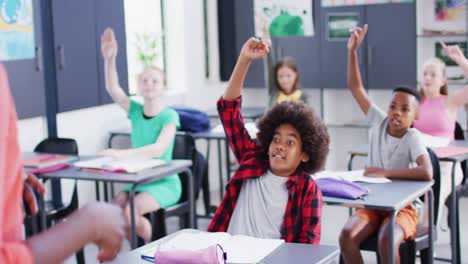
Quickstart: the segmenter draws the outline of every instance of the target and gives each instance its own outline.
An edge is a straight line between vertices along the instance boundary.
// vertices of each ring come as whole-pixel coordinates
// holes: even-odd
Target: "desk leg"
[[[459,263],[459,261],[457,258],[457,246],[456,248],[457,243],[457,239],[456,211],[457,208],[456,203],[456,196],[455,191],[456,193],[455,180],[455,174],[457,162],[453,161],[452,171],[451,176],[451,187],[452,191],[451,200],[451,212],[450,218],[451,226],[450,230],[451,246],[452,263]]]
[[[428,191],[429,211],[429,225],[428,223],[429,229],[429,237],[428,256],[428,264],[432,264],[434,260],[433,255],[434,257],[434,195],[433,193],[432,188]]]
[[[46,194],[39,194],[38,196],[40,201],[39,202],[39,224],[38,229],[39,227],[39,233],[44,232],[46,229],[47,224],[46,221],[46,212],[45,199],[44,195]]]
[[[137,248],[137,237],[136,232],[135,213],[134,200],[135,196],[136,186],[132,186],[132,188],[129,194],[130,212],[130,216],[131,236],[131,248],[133,249]]]
[[[99,201],[100,199],[99,183],[99,181],[95,181],[95,186],[96,200]]]
[[[223,197],[223,189],[224,185],[222,165],[221,148],[221,139],[217,139],[218,158],[218,164],[219,182],[219,191],[220,201],[222,201]]]
[[[389,244],[389,263],[395,263],[394,256],[394,251],[399,249],[395,249],[394,246],[394,229],[395,219],[398,212],[399,211],[392,211],[390,214],[390,219],[389,223],[390,225]]]
[[[108,202],[109,201],[108,190],[108,184],[107,182],[103,182],[103,187],[104,197],[104,201]]]

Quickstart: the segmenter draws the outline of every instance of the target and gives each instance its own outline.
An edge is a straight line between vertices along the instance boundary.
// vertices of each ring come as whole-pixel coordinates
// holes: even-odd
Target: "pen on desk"
[[[153,257],[145,255],[141,255],[141,258],[146,261],[153,263],[155,263],[155,257]]]

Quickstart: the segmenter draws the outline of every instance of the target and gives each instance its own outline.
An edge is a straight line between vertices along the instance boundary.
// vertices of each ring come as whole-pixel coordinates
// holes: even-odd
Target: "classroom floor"
[[[322,220],[322,244],[338,245],[338,240],[340,229],[336,226],[343,226],[348,216],[348,209],[343,207],[331,206],[324,206]],[[460,234],[462,239],[461,242],[461,249],[462,263],[468,264],[468,225],[462,223],[468,223],[468,210],[463,210],[468,208],[468,198],[465,197],[460,200],[460,216],[461,230]],[[438,234],[439,238],[435,245],[436,257],[450,257],[449,231],[444,232],[439,229]],[[99,263],[96,259],[97,253],[97,249],[94,245],[90,245],[85,248],[86,263]],[[376,263],[375,253],[369,252],[363,252],[365,263]],[[171,232],[178,230],[178,222],[176,218],[168,220],[168,231]],[[198,219],[198,228],[205,231],[209,223],[209,219]],[[125,242],[122,252],[124,253],[129,251],[130,247],[128,242]],[[65,262],[67,264],[76,264],[74,256]],[[197,208],[200,208],[199,212],[203,211],[201,203],[197,204]],[[442,223],[442,227],[447,227],[446,222]],[[446,263],[436,261],[434,263]],[[445,215],[442,219],[446,219]],[[216,197],[214,194],[212,197]]]

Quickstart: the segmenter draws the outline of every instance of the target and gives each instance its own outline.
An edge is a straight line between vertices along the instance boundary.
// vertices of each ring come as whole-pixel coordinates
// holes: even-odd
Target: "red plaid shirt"
[[[265,152],[250,138],[244,125],[244,120],[240,112],[241,104],[241,96],[237,100],[229,101],[220,98],[217,104],[220,117],[222,123],[230,146],[239,164],[239,167],[226,187],[226,193],[209,226],[207,231],[216,232],[226,232],[242,186],[245,179],[259,177],[263,176],[269,167],[268,159],[261,159],[259,153]],[[320,224],[322,204],[322,195],[314,180],[304,173],[298,171],[291,175],[286,183],[288,191],[288,200],[281,229],[281,238],[287,242],[319,244],[320,240],[321,224]]]

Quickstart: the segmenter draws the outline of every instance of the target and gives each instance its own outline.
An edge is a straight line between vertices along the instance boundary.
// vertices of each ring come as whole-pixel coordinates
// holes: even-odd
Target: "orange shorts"
[[[416,229],[419,219],[417,213],[412,205],[408,205],[408,206],[400,210],[397,215],[395,219],[395,223],[399,225],[403,229],[404,233],[404,239],[406,240],[415,238],[416,233]],[[390,213],[387,211],[383,211],[367,209],[357,209],[353,215],[366,220],[373,225],[380,226],[390,220]]]

